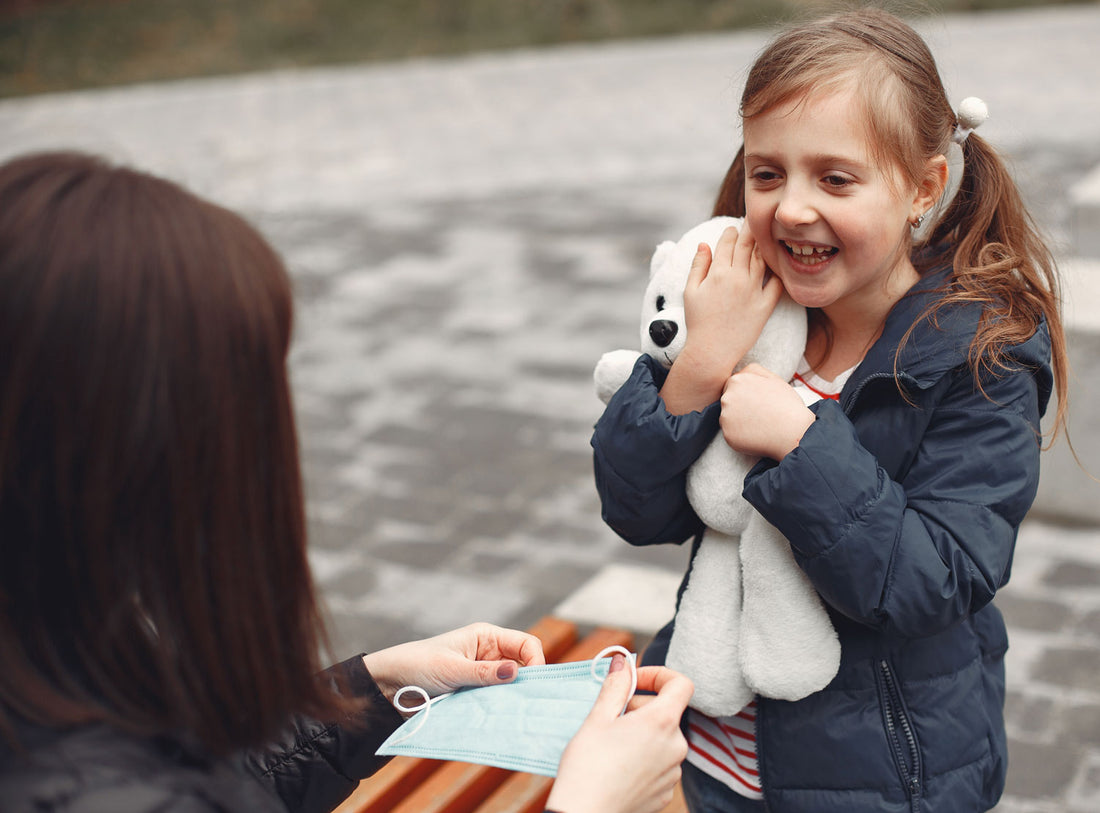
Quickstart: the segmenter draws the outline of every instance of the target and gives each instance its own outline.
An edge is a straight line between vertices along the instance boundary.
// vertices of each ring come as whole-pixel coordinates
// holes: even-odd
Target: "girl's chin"
[[[834,298],[824,286],[812,284],[812,280],[780,274],[780,278],[788,295],[798,304],[807,308],[823,308],[832,303]]]

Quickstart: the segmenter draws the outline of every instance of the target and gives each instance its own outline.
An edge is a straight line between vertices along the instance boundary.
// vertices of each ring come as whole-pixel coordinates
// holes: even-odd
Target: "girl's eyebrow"
[[[863,168],[868,166],[866,161],[850,156],[826,153],[819,153],[804,157],[814,166],[826,165],[831,166],[851,166]],[[783,163],[774,156],[759,152],[745,153],[744,160],[757,160],[769,163]]]

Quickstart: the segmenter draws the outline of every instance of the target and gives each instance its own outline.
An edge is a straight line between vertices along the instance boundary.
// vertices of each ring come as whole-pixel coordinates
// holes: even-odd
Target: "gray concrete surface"
[[[601,408],[590,385],[591,368],[603,350],[634,344],[637,305],[653,245],[706,217],[720,176],[738,144],[735,103],[744,71],[768,35],[757,31],[381,65],[273,73],[0,101],[0,157],[51,147],[87,148],[167,175],[251,217],[287,256],[301,304],[292,364],[305,459],[314,570],[332,619],[337,655],[374,648],[481,619],[522,627],[555,608],[571,608],[585,621],[629,622],[647,635],[685,562],[682,549],[632,550],[602,526],[592,484],[588,437]],[[1100,806],[1100,527],[1049,498],[1022,530],[1012,583],[997,598],[1011,625],[1008,719],[1012,756],[1009,785],[999,813],[1094,813]],[[1096,103],[1100,6],[1086,6],[931,19],[919,23],[938,57],[952,97],[982,96],[993,114],[981,131],[1009,154],[1036,217],[1086,286],[1095,276],[1076,259],[1075,210],[1068,191],[1100,163],[1100,108]],[[1100,505],[1100,484],[1068,471],[1084,502]],[[1094,305],[1072,301],[1086,315]]]

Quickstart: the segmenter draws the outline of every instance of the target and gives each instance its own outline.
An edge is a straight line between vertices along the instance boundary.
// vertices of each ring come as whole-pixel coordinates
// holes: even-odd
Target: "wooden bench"
[[[544,809],[553,780],[543,776],[510,771],[489,766],[406,757],[396,757],[374,775],[364,780],[335,813],[539,813]],[[598,628],[578,640],[578,629],[574,623],[553,617],[544,617],[529,630],[541,640],[548,663],[589,660],[607,646],[618,645],[633,649],[633,635],[625,630]],[[678,787],[675,798],[663,813],[687,813]]]

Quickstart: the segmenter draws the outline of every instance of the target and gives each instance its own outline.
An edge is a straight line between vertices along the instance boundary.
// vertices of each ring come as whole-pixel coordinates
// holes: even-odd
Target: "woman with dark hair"
[[[245,220],[166,181],[80,154],[52,153],[14,159],[0,171],[0,811],[330,810],[383,761],[374,750],[402,721],[389,702],[399,686],[413,682],[433,693],[514,679],[517,666],[544,662],[539,641],[532,636],[483,624],[356,658],[321,672],[318,653],[328,650],[307,564],[302,486],[286,364],[293,314],[290,280],[278,255]],[[658,695],[632,699],[630,714],[618,716],[630,689],[621,669],[611,672],[596,706],[563,758],[549,805],[569,813],[585,809],[654,811],[671,795],[686,748],[677,726],[692,684],[666,669],[639,669],[639,686]],[[597,770],[611,757],[616,770]]]

